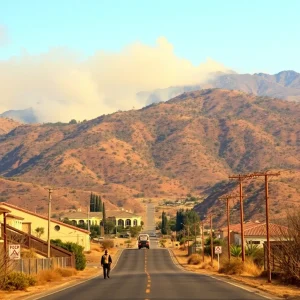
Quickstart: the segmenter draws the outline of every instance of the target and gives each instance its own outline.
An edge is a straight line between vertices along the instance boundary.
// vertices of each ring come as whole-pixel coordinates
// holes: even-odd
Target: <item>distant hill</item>
[[[37,123],[38,121],[38,120],[32,108],[27,108],[29,109],[19,110],[11,110],[4,112],[1,115],[0,113],[0,117],[5,118],[10,118],[19,122],[24,123]]]
[[[213,77],[213,79],[204,84],[199,85],[171,87],[163,89],[159,89],[152,91],[147,91],[138,93],[137,96],[141,101],[146,101],[147,104],[155,103],[168,100],[185,92],[209,88],[217,88],[233,90],[239,90],[251,94],[262,96],[267,96],[284,99],[286,100],[300,102],[300,74],[294,71],[283,71],[277,74],[272,75],[261,73],[251,75],[249,74],[219,74]]]
[[[237,187],[227,179],[230,174],[269,170],[277,170],[282,172],[282,176],[273,178],[270,187],[270,196],[272,200],[272,215],[281,216],[287,208],[299,205],[300,185],[299,117],[300,113],[300,104],[273,98],[251,95],[242,92],[219,89],[209,89],[199,91],[185,93],[164,103],[152,104],[142,109],[119,112],[76,124],[47,124],[21,125],[0,137],[0,173],[3,177],[40,186],[53,186],[79,196],[72,198],[72,203],[77,206],[83,206],[87,198],[82,196],[93,192],[101,194],[105,201],[139,212],[143,210],[143,201],[151,200],[156,203],[165,199],[172,200],[183,199],[189,194],[205,200],[195,208],[202,214],[213,210],[218,217],[218,222],[223,223],[224,207],[216,198]],[[247,219],[263,219],[263,181],[254,181],[245,186],[249,200],[245,214]],[[15,187],[14,191],[7,194],[6,185],[0,184],[0,197],[3,192],[9,201],[17,201],[16,196],[21,198],[32,192]],[[31,197],[31,206],[39,204],[38,197]],[[57,212],[63,209],[61,205]]]
[[[0,135],[6,134],[15,128],[21,125],[22,124],[11,119],[7,118],[0,117]]]

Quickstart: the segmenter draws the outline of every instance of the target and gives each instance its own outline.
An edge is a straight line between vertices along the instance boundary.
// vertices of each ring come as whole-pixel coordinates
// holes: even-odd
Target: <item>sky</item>
[[[89,119],[105,113],[143,106],[135,97],[136,92],[175,85],[201,83],[208,79],[211,72],[233,70],[239,73],[250,73],[263,72],[272,74],[285,70],[294,70],[300,72],[300,22],[298,16],[300,9],[300,1],[269,0],[209,0],[184,0],[137,1],[131,0],[83,0],[36,1],[30,0],[0,0],[0,113],[9,109],[24,109],[30,106],[39,111],[40,119],[50,121],[74,118],[79,119]]]

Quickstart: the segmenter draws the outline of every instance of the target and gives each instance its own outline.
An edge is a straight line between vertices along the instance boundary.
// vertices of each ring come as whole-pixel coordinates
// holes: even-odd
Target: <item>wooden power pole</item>
[[[231,243],[230,238],[230,218],[229,201],[231,199],[239,197],[237,196],[233,196],[229,194],[230,195],[226,195],[223,197],[218,198],[221,200],[226,200],[226,206],[227,224],[227,240],[228,246],[227,244],[228,252],[228,258],[229,262],[231,258],[230,243]]]
[[[240,210],[240,216],[241,234],[241,238],[242,256],[242,260],[244,263],[245,259],[245,251],[244,232],[244,218],[243,199],[243,193],[242,184],[243,180],[248,179],[246,178],[250,178],[254,177],[250,174],[251,175],[239,175],[241,174],[237,175],[229,176],[230,179],[237,179],[239,182],[239,192]]]
[[[47,253],[47,257],[50,258],[51,253],[50,252],[50,240],[51,224],[51,219],[50,221],[51,213],[51,207],[52,193],[52,189],[50,188],[47,190],[49,191],[48,202],[48,236],[47,251],[48,249]]]
[[[267,246],[267,270],[268,282],[271,283],[271,275],[270,258],[271,254],[270,243],[269,221],[269,200],[268,181],[268,176],[279,176],[280,174],[280,172],[274,173],[262,172],[264,173],[255,173],[251,176],[253,176],[253,178],[258,177],[264,177],[265,179],[265,199],[266,219],[266,226]]]
[[[210,214],[210,231],[211,247],[211,265],[213,268],[213,239],[212,224],[212,214]]]

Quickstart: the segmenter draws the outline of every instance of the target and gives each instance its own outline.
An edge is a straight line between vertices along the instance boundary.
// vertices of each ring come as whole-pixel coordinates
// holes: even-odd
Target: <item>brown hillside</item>
[[[0,135],[3,135],[8,133],[15,128],[21,125],[19,122],[13,120],[8,118],[0,117]]]
[[[292,194],[291,199],[295,199],[295,204],[299,204],[299,193],[296,189],[298,182],[293,179],[298,174],[300,165],[299,137],[300,127],[299,123],[300,109],[299,104],[276,99],[245,94],[241,92],[216,89],[186,93],[167,102],[153,105],[137,111],[119,112],[92,120],[77,124],[20,125],[0,140],[0,174],[5,177],[14,177],[19,180],[45,186],[51,185],[63,189],[100,193],[104,198],[116,205],[131,208],[138,212],[143,210],[142,200],[150,198],[154,200],[184,198],[188,193],[203,197],[212,193],[215,185],[228,180],[228,174],[258,171],[269,169],[287,170],[293,174],[286,178],[288,184],[280,181],[283,177],[278,178],[278,190]],[[249,206],[250,216],[259,214]],[[280,202],[277,210],[283,211],[284,204]],[[81,199],[77,200],[80,204],[85,200]],[[286,189],[286,185],[290,185],[290,190]],[[252,203],[257,203],[258,199],[254,199]],[[278,195],[283,198],[289,195]]]

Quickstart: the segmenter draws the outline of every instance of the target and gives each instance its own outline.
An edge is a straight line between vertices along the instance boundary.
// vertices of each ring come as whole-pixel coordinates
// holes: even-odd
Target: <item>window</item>
[[[57,231],[61,230],[60,229],[60,226],[58,225],[57,225],[53,228]]]

